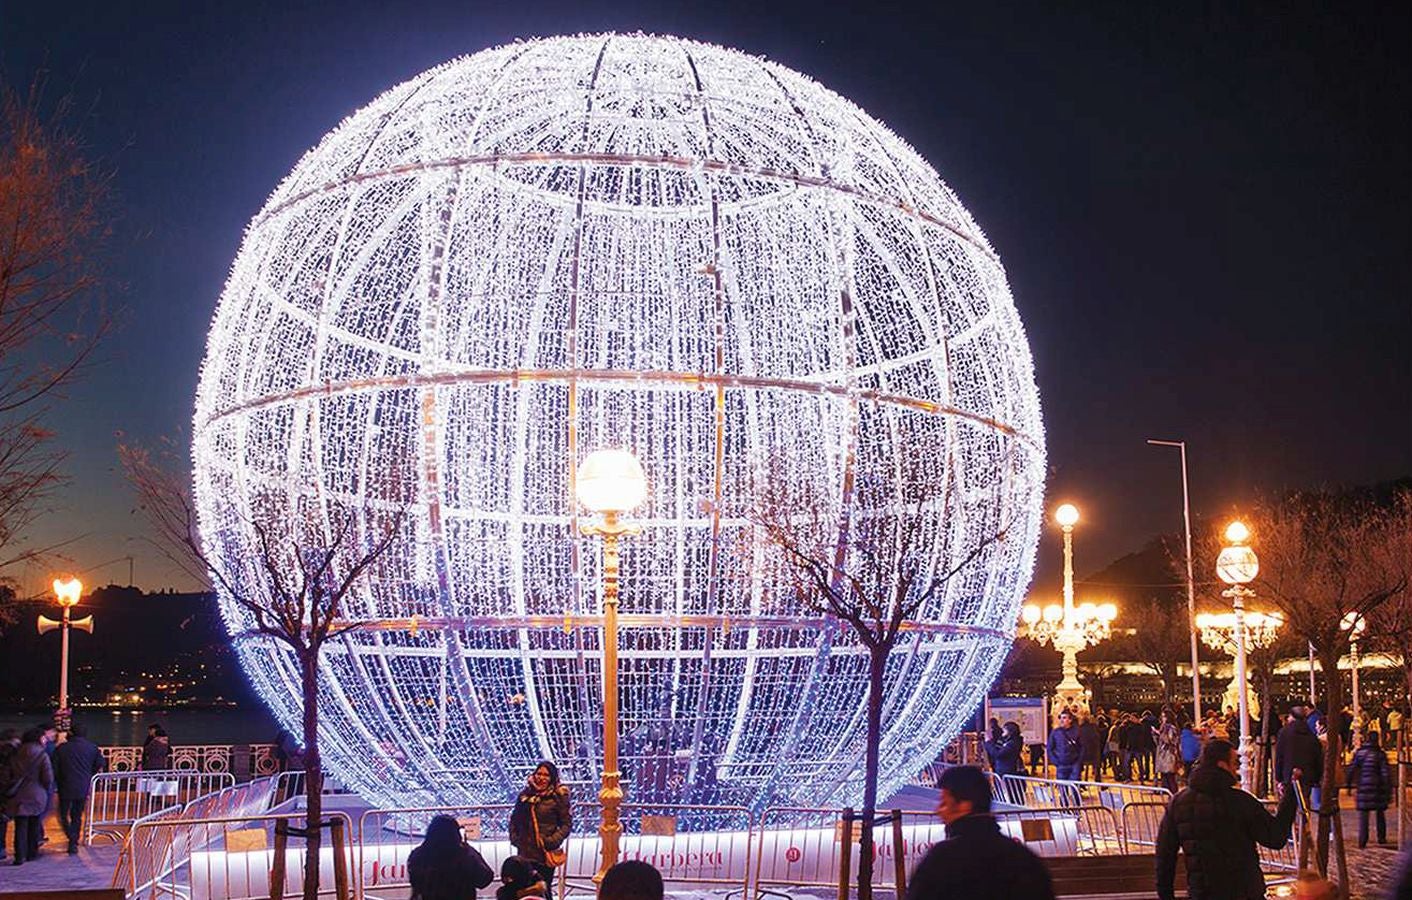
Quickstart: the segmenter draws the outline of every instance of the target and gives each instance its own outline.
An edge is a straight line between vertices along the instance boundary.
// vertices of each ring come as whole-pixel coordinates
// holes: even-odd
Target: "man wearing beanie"
[[[946,827],[947,839],[934,844],[917,865],[907,885],[906,900],[944,900],[948,898],[971,900],[1055,900],[1050,874],[1038,857],[1018,842],[1001,832],[996,818],[991,813],[990,784],[982,771],[972,766],[954,766],[946,769],[939,778],[940,801],[937,811]]]
[[[1184,854],[1190,900],[1258,900],[1266,896],[1264,879],[1259,862],[1257,843],[1277,850],[1287,843],[1295,813],[1295,793],[1286,789],[1276,814],[1272,816],[1260,801],[1238,787],[1239,755],[1229,741],[1214,739],[1207,743],[1189,780],[1189,786],[1173,797],[1160,826],[1157,842],[1157,893],[1160,900],[1175,900],[1174,883],[1178,849]],[[1291,774],[1296,780],[1301,773],[1296,768]]]

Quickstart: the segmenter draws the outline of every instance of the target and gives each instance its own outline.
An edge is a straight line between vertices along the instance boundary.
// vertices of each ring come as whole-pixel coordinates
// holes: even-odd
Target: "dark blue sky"
[[[1181,527],[1177,456],[1144,446],[1145,437],[1183,437],[1189,442],[1196,513],[1220,516],[1260,491],[1323,483],[1368,482],[1412,474],[1412,164],[1407,6],[1389,3],[1354,15],[1251,9],[1203,13],[1151,5],[805,4],[715,3],[304,3],[0,3],[0,69],[15,82],[46,66],[53,91],[70,88],[92,112],[83,125],[94,152],[117,169],[111,298],[126,309],[99,365],[52,417],[72,458],[73,482],[34,538],[87,534],[71,548],[77,570],[135,552],[139,586],[180,584],[140,542],[143,529],[115,467],[115,431],[147,439],[186,431],[207,325],[245,224],[303,152],[348,114],[388,87],[446,59],[523,37],[601,30],[672,32],[761,54],[806,73],[855,101],[915,145],[960,195],[1000,252],[1034,348],[1053,468],[1049,495],[1082,505],[1078,569],[1094,569],[1157,532]],[[1058,536],[1049,535],[1042,556],[1040,589],[1055,581]],[[90,572],[91,581],[126,580],[125,563]]]

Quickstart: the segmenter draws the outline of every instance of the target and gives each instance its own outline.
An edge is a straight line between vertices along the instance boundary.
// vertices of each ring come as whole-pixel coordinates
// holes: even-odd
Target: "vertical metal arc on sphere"
[[[910,621],[887,668],[881,787],[897,787],[958,729],[1002,663],[1030,574],[1041,515],[1045,445],[1029,350],[998,257],[953,193],[909,146],[854,105],[793,70],[724,48],[669,37],[602,35],[528,41],[455,60],[392,89],[343,122],[302,159],[251,222],[212,323],[196,401],[193,448],[198,512],[206,549],[251,590],[259,590],[257,522],[273,530],[307,520],[326,541],[350,521],[362,547],[403,512],[402,536],[351,593],[345,615],[363,626],[329,648],[322,663],[322,739],[327,765],[374,803],[415,804],[503,801],[542,757],[557,760],[569,781],[592,785],[603,738],[598,547],[579,538],[573,488],[577,461],[599,447],[626,446],[642,461],[651,487],[638,536],[622,545],[620,706],[624,784],[631,803],[855,805],[861,792],[867,656],[851,632],[799,605],[783,567],[754,537],[748,519],[762,478],[784,475],[829,499],[829,528],[900,514],[902,452],[930,459],[920,569],[942,573],[983,544],[981,554]],[[252,631],[249,616],[226,597],[222,609],[254,685],[286,725],[300,716],[293,658]]]

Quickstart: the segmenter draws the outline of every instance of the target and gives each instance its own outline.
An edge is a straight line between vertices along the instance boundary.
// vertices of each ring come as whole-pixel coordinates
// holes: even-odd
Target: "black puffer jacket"
[[[1389,806],[1392,789],[1392,777],[1385,752],[1365,744],[1355,753],[1347,772],[1347,786],[1355,789],[1355,805],[1358,810],[1384,810]]]
[[[561,785],[543,794],[527,791],[518,797],[509,822],[509,838],[520,856],[541,863],[545,862],[545,850],[558,850],[572,831],[571,805],[568,788]],[[536,820],[539,828],[539,840],[533,834],[533,824]]]
[[[1037,856],[1021,844],[1001,832],[996,819],[988,814],[971,814],[956,820],[946,827],[948,838],[933,845],[918,863],[907,884],[906,900],[944,900],[948,898],[964,898],[968,900],[1053,900],[1054,894],[1049,872]]]
[[[1174,899],[1175,868],[1179,848],[1184,855],[1190,900],[1253,900],[1265,897],[1265,885],[1258,858],[1257,842],[1273,849],[1282,848],[1289,838],[1295,812],[1295,792],[1286,791],[1276,815],[1271,816],[1259,800],[1238,788],[1235,776],[1220,767],[1202,765],[1193,771],[1190,786],[1175,795],[1161,823],[1157,843],[1157,893],[1161,900]]]

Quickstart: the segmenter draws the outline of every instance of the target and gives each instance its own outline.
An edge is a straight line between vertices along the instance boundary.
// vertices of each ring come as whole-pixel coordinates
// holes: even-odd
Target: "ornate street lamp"
[[[1249,792],[1252,788],[1250,767],[1251,741],[1247,693],[1246,638],[1245,630],[1246,620],[1244,605],[1246,598],[1254,596],[1254,592],[1245,586],[1258,575],[1259,565],[1257,554],[1245,543],[1249,538],[1249,529],[1240,521],[1232,521],[1225,531],[1226,544],[1220,552],[1216,565],[1217,576],[1229,586],[1222,594],[1231,600],[1233,609],[1232,627],[1236,658],[1236,678],[1238,685],[1238,710],[1240,729],[1239,749],[1241,786]]]
[[[1366,628],[1366,621],[1358,612],[1349,612],[1340,620],[1340,629],[1350,632],[1350,652],[1352,668],[1353,737],[1353,748],[1358,747],[1361,742],[1362,728],[1360,697],[1360,670],[1361,666],[1360,647],[1360,640]]]
[[[1056,688],[1055,712],[1067,707],[1082,713],[1088,710],[1083,686],[1078,679],[1077,654],[1088,646],[1099,643],[1110,635],[1112,622],[1118,611],[1113,603],[1096,604],[1086,603],[1076,605],[1074,601],[1072,532],[1079,519],[1079,511],[1071,504],[1063,504],[1055,511],[1055,519],[1062,529],[1064,537],[1064,564],[1063,605],[1050,605],[1042,610],[1037,604],[1026,605],[1022,611],[1026,634],[1040,644],[1050,643],[1063,655],[1062,678]]]
[[[83,586],[80,580],[74,577],[53,579],[52,586],[56,599],[62,610],[61,619],[55,620],[43,615],[38,616],[37,628],[40,635],[56,629],[61,630],[61,665],[58,707],[58,718],[67,721],[68,714],[67,676],[69,651],[69,633],[71,628],[77,628],[91,634],[93,630],[93,615],[71,620],[71,610],[79,601],[82,595]]]
[[[599,796],[601,811],[601,862],[593,880],[599,883],[619,857],[619,838],[622,830],[619,813],[623,797],[618,760],[618,677],[617,672],[618,632],[617,623],[619,566],[618,541],[621,536],[639,533],[640,525],[621,521],[620,515],[639,506],[646,498],[646,479],[641,466],[632,454],[624,450],[608,449],[593,452],[583,459],[577,471],[575,490],[579,502],[590,511],[601,514],[600,522],[580,522],[579,529],[584,536],[600,536],[603,541],[602,605],[604,626],[603,637],[604,768]]]

